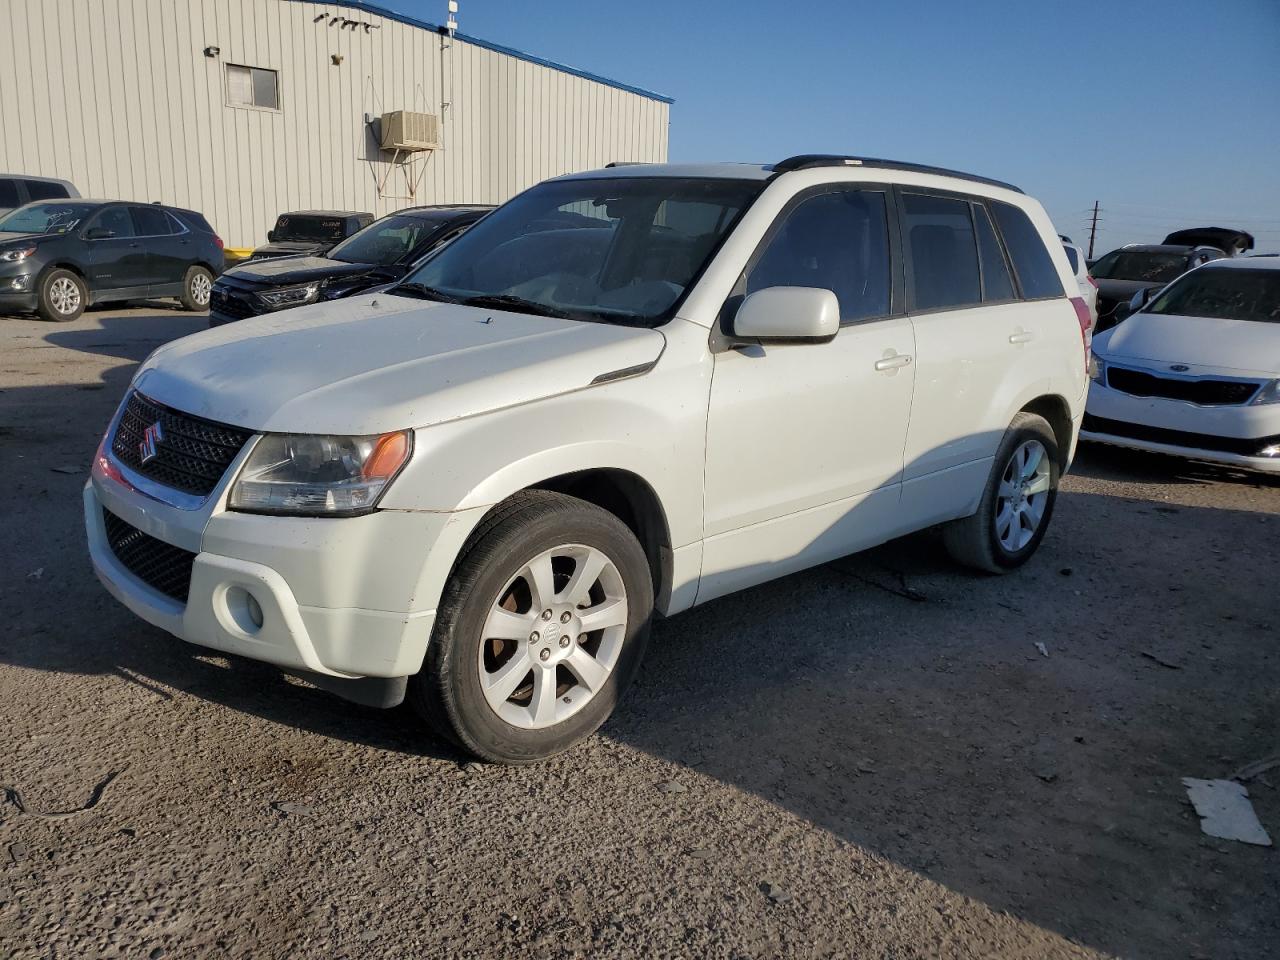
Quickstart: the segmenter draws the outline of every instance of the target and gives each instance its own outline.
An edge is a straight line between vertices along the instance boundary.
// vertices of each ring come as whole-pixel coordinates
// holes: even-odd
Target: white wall
[[[499,202],[540,179],[617,160],[664,161],[667,153],[668,103],[375,15],[334,4],[272,0],[0,0],[6,22],[0,33],[0,173],[25,173],[69,179],[85,196],[171,203],[203,211],[231,248],[261,244],[277,212],[310,208],[366,210],[378,215],[415,203]],[[404,109],[440,114],[443,99],[443,148],[392,170],[382,197],[377,186],[389,168],[364,126],[364,115]],[[279,111],[229,106],[226,101],[226,63],[279,70]],[[328,15],[370,24],[377,30],[329,25]],[[406,182],[422,173],[412,200]],[[216,60],[202,54],[208,45],[221,48]]]

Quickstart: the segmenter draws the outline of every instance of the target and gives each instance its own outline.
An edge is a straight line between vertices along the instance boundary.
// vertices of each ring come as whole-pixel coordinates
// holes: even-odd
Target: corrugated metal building
[[[278,212],[311,208],[359,210],[381,215],[414,203],[497,202],[544,178],[617,160],[665,161],[670,99],[465,35],[445,36],[435,26],[356,0],[45,0],[29,3],[5,2],[6,23],[0,31],[0,173],[25,173],[69,179],[85,196],[171,203],[203,211],[231,248],[260,244]],[[439,117],[439,149],[399,157],[380,148],[380,116],[401,109]]]

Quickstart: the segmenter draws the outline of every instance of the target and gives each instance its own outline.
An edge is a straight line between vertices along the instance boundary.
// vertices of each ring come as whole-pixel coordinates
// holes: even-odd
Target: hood
[[[363,295],[266,315],[191,335],[157,349],[142,367],[133,385],[156,401],[202,417],[255,430],[363,435],[429,425],[584,389],[599,375],[656,361],[666,341],[656,330],[563,320],[385,295]]]
[[[374,272],[387,272],[389,277],[393,275],[387,268],[373,264],[353,263],[315,256],[291,256],[244,263],[227,270],[223,275],[246,284],[272,286],[280,286],[317,279],[351,277]]]
[[[1104,360],[1131,359],[1167,364],[1181,363],[1197,368],[1272,378],[1280,376],[1280,325],[1250,321],[1201,318],[1139,312],[1095,338],[1094,348]]]
[[[307,254],[321,254],[335,245],[339,241],[274,241],[256,248],[251,252],[251,257],[272,257],[293,256]]]

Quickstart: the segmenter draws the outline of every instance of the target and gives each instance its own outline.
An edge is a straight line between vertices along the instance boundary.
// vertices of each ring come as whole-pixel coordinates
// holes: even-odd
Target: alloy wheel
[[[74,314],[81,304],[81,296],[79,288],[74,281],[66,277],[59,277],[53,281],[49,288],[49,301],[55,311],[61,315],[68,316]]]
[[[1025,441],[1016,448],[1006,464],[999,484],[994,522],[996,537],[1007,552],[1014,553],[1026,547],[1035,535],[1043,520],[1051,486],[1050,462],[1046,449],[1039,440],[1031,439]]]

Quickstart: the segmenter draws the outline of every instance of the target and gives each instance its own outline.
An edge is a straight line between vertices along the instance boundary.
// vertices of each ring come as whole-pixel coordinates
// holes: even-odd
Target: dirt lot
[[[1280,861],[1275,850],[1205,838],[1185,799],[1181,776],[1219,777],[1280,748],[1280,656],[1277,652],[1280,482],[1169,460],[1086,449],[1066,484],[1048,540],[1029,568],[1000,580],[957,573],[925,535],[724,599],[659,625],[637,687],[602,733],[560,759],[522,770],[472,765],[424,733],[411,714],[358,709],[259,665],[205,654],[143,624],[110,599],[90,574],[83,543],[80,492],[91,453],[137,362],[159,343],[202,327],[203,319],[159,307],[90,314],[66,327],[0,318],[0,461],[9,493],[0,516],[0,783],[17,785],[34,811],[79,808],[108,773],[122,771],[92,810],[66,820],[39,820],[0,798],[0,957],[946,957],[1274,958],[1280,938]],[[1250,788],[1261,821],[1280,842],[1280,791],[1258,780]]]

